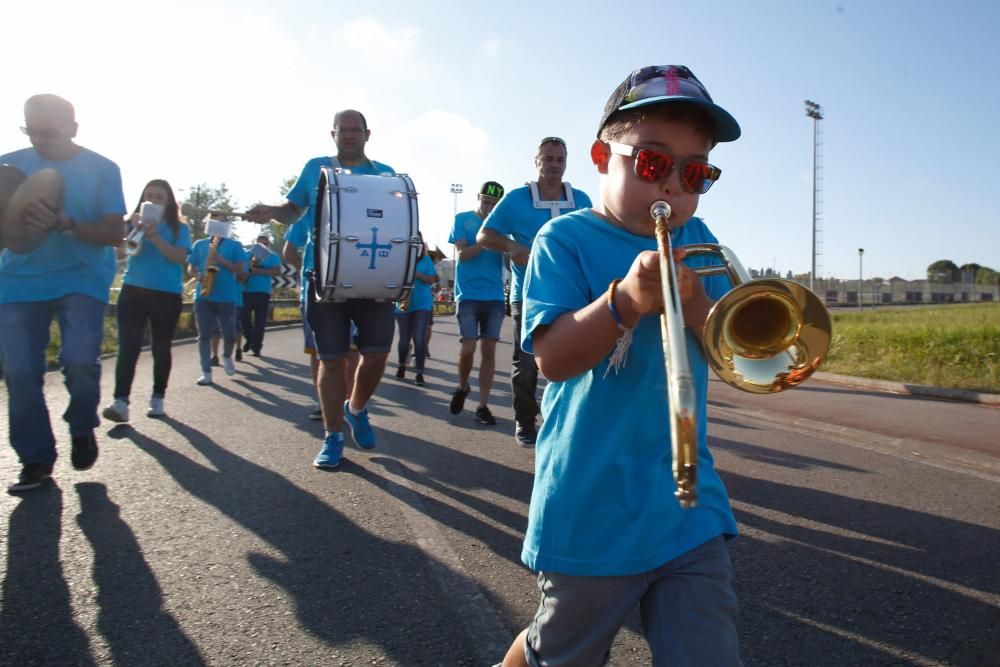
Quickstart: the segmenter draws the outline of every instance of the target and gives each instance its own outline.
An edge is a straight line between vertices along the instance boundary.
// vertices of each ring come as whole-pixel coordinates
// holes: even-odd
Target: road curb
[[[822,372],[816,372],[812,377],[818,380],[857,387],[910,395],[976,403],[994,406],[1000,406],[1000,394],[985,393],[959,389],[937,387],[841,375]]]

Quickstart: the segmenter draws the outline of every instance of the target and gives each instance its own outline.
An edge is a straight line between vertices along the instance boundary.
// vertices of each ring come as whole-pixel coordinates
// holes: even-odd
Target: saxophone
[[[206,258],[206,267],[205,272],[202,276],[201,281],[201,298],[208,297],[213,290],[215,279],[220,268],[213,263],[209,264]],[[222,239],[220,236],[214,236],[210,244],[209,256],[213,251],[217,249]]]

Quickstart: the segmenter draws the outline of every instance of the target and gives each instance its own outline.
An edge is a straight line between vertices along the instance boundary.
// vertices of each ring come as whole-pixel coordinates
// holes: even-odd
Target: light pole
[[[463,191],[463,187],[461,183],[452,183],[450,186],[450,191],[453,195],[453,209],[454,217],[457,217],[458,197]],[[457,250],[455,245],[453,245],[453,282],[452,286],[454,291],[454,286],[457,281]]]
[[[814,291],[814,282],[816,271],[817,235],[817,154],[818,132],[818,121],[823,119],[822,111],[819,104],[809,100],[805,100],[806,110],[806,115],[814,120],[813,150],[813,186],[812,209],[812,246],[810,280],[809,288]]]
[[[863,263],[862,265],[864,250],[863,248],[858,248],[859,262],[859,278],[858,299],[859,313],[862,309],[863,281]]]

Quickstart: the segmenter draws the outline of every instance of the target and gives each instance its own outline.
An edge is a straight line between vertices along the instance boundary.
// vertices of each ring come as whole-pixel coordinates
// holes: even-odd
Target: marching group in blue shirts
[[[477,422],[496,425],[489,406],[500,328],[506,311],[514,318],[512,384],[516,442],[535,449],[535,477],[521,558],[537,575],[541,603],[531,623],[513,639],[502,665],[607,665],[614,636],[637,605],[655,665],[739,665],[738,610],[727,543],[738,531],[726,490],[712,463],[706,437],[707,369],[699,338],[709,307],[731,287],[727,277],[699,278],[691,268],[709,260],[675,251],[697,406],[698,504],[684,508],[674,495],[665,370],[658,312],[664,306],[650,202],[666,201],[675,244],[715,242],[715,236],[695,214],[698,202],[722,173],[706,161],[715,144],[739,139],[740,128],[687,67],[670,65],[638,68],[616,87],[604,108],[589,155],[601,179],[599,204],[564,181],[568,146],[559,136],[544,137],[536,148],[537,179],[509,191],[493,180],[481,185],[475,210],[457,214],[449,240],[457,252],[455,296],[461,346],[450,413],[462,413],[479,349]],[[121,242],[125,209],[118,169],[112,162],[71,142],[77,129],[69,103],[53,96],[35,96],[25,106],[26,131],[34,147],[0,157],[28,174],[46,167],[58,170],[65,182],[65,202],[33,204],[20,218],[24,225],[49,233],[36,251],[0,254],[0,346],[9,398],[10,439],[24,467],[11,493],[37,488],[51,474],[57,453],[42,388],[49,323],[55,318],[63,334],[60,360],[72,400],[64,416],[70,426],[73,467],[86,470],[96,461],[101,323],[116,265],[113,247]],[[336,469],[345,454],[345,426],[360,449],[373,449],[378,439],[366,409],[384,375],[397,325],[397,377],[404,378],[412,358],[415,384],[422,385],[435,267],[422,248],[408,305],[374,299],[318,300],[306,297],[317,263],[313,225],[320,170],[338,167],[359,174],[391,174],[394,170],[364,154],[371,132],[360,111],[337,112],[331,133],[338,154],[309,160],[282,204],[254,206],[244,218],[292,225],[281,256],[302,266],[305,351],[309,354],[324,432],[313,466]],[[184,261],[198,277],[195,304],[203,385],[212,382],[211,336],[221,333],[223,366],[230,375],[237,337],[235,310],[241,299],[257,310],[264,273],[241,288],[237,278],[256,269],[273,271],[277,258],[252,263],[239,243],[220,236],[191,244],[190,230],[179,220],[169,184],[153,181],[141,200],[162,202],[166,214],[145,236],[149,251],[129,258],[119,303],[120,341],[114,401],[103,414],[114,421],[125,420],[138,349],[135,333],[149,320],[154,332],[154,382],[148,415],[162,415],[170,361],[168,340],[176,323]],[[260,351],[260,333],[251,325],[245,349]],[[549,380],[541,403],[536,400],[538,373]],[[504,302],[504,266],[512,273],[509,304]]]

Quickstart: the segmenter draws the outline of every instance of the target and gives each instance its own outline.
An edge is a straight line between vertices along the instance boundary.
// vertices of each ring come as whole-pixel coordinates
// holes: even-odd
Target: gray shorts
[[[639,605],[644,635],[649,645],[654,665],[741,666],[737,625],[739,612],[737,599],[731,584],[732,566],[723,536],[719,536],[652,571],[628,576],[575,576],[538,572],[538,586],[542,595],[541,603],[526,635],[525,656],[532,667],[593,666],[609,664],[611,643],[633,609]]]

